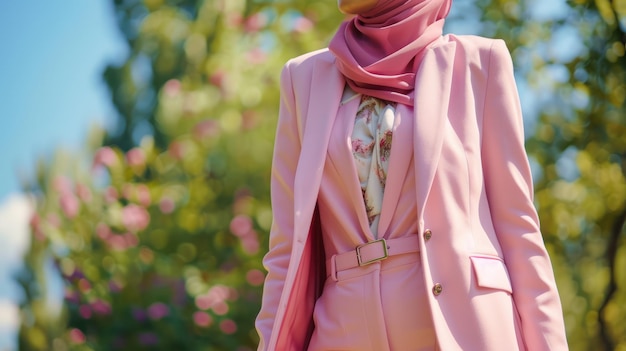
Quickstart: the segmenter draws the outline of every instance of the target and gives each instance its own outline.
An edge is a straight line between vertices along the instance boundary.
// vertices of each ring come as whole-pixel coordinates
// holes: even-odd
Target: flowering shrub
[[[119,67],[109,67],[104,74],[121,117],[117,132],[95,133],[82,156],[59,155],[51,161],[41,163],[37,180],[29,188],[37,199],[37,211],[31,222],[33,238],[26,269],[19,278],[26,293],[20,337],[21,350],[255,350],[258,339],[253,324],[259,305],[265,272],[261,264],[271,222],[269,195],[270,162],[278,102],[279,71],[286,58],[306,50],[307,45],[322,46],[322,38],[311,36],[313,23],[294,7],[283,9],[237,1],[209,0],[191,6],[184,1],[175,7],[155,0],[115,2],[123,18],[122,28],[132,27],[125,35],[134,36],[131,56]],[[60,297],[49,289],[58,278],[63,282]],[[289,41],[297,46],[280,51],[277,43]],[[47,266],[52,261],[53,273]]]
[[[67,330],[55,339],[70,349],[192,349],[209,345],[222,349],[252,349],[257,341],[252,325],[259,301],[264,274],[262,270],[259,232],[267,233],[270,223],[266,172],[252,175],[236,174],[237,165],[235,160],[218,174],[210,174],[209,170],[194,172],[195,163],[203,160],[201,168],[229,159],[228,148],[237,143],[233,133],[227,134],[212,128],[210,134],[202,133],[204,138],[188,139],[185,132],[173,139],[168,150],[158,151],[147,136],[140,145],[125,153],[114,147],[101,147],[94,154],[92,167],[86,171],[89,176],[79,181],[67,176],[54,176],[50,179],[52,191],[39,201],[39,208],[31,224],[34,236],[33,251],[48,251],[63,281],[65,311]],[[171,153],[172,145],[181,145],[184,139],[185,152]],[[203,119],[189,133],[211,124]],[[242,154],[239,162],[258,163]],[[264,157],[267,163],[270,157],[267,152]]]

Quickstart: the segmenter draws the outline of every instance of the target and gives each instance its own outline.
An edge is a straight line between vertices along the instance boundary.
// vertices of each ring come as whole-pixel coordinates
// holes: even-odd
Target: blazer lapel
[[[354,129],[355,119],[360,103],[360,95],[340,106],[338,111],[337,118],[331,134],[336,133],[336,140],[333,136],[329,144],[328,155],[334,161],[333,164],[337,169],[338,173],[343,175],[339,180],[343,185],[349,195],[349,201],[354,207],[361,230],[365,237],[366,241],[373,240],[373,236],[370,230],[362,192],[354,158],[352,151],[351,138]]]
[[[410,159],[413,149],[409,146],[412,142],[413,117],[410,109],[404,105],[398,104],[396,108],[396,114],[394,123],[391,152],[388,169],[388,174],[383,199],[382,210],[378,227],[378,233],[380,238],[387,237],[386,233],[398,203],[403,183],[409,169]]]
[[[308,233],[314,208],[316,203],[328,146],[330,134],[337,112],[345,83],[343,77],[334,64],[334,59],[330,54],[322,59],[316,61],[312,73],[312,79],[309,91],[308,109],[303,119],[304,125],[302,147],[294,182],[294,229],[297,241],[303,242]]]
[[[426,201],[434,178],[440,155],[443,139],[444,122],[447,118],[451,90],[456,43],[450,42],[431,48],[426,52],[416,78],[415,91],[415,103],[414,148],[416,183],[416,192],[418,211],[418,220],[422,218]]]

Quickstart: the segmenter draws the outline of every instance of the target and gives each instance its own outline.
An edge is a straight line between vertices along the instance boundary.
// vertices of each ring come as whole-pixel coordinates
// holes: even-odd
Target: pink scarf
[[[445,18],[448,14],[452,0],[379,0],[374,8],[343,23],[329,44],[329,49],[337,58],[336,64],[340,72],[344,75],[349,86],[356,92],[386,100],[412,106],[415,77],[425,48],[441,37]]]

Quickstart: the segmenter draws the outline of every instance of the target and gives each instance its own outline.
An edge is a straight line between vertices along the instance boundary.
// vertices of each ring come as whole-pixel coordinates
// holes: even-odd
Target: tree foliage
[[[528,21],[532,11],[513,1],[500,1],[501,7],[510,11],[485,11],[485,20],[502,24],[495,28],[494,34],[506,37],[520,72],[537,94],[544,94],[538,103],[537,120],[527,142],[528,151],[538,170],[535,181],[536,199],[545,239],[551,252],[561,294],[571,348],[577,350],[626,350],[626,227],[626,59],[625,54],[626,2],[602,0],[594,1],[576,0],[569,3],[569,7],[552,17]],[[492,2],[484,1],[481,5],[485,10],[491,8]]]
[[[33,239],[24,270],[17,278],[24,288],[20,349],[25,350],[187,350],[252,350],[258,340],[252,324],[259,308],[263,270],[261,263],[271,222],[269,198],[269,170],[278,103],[278,77],[282,64],[289,58],[324,46],[342,19],[334,1],[178,0],[114,0],[115,17],[131,51],[121,64],[109,66],[103,74],[119,117],[112,131],[94,131],[82,155],[59,155],[53,160],[40,162],[32,183],[25,189],[37,197],[37,211],[31,222]],[[626,213],[626,110],[626,64],[625,53],[626,2],[622,0],[573,0],[556,15],[544,18],[529,5],[511,0],[458,1],[455,6],[471,7],[482,16],[478,34],[504,38],[512,52],[521,84],[532,88],[536,108],[528,112],[528,148],[535,173],[537,205],[558,281],[572,350],[626,350],[626,247],[624,240]],[[64,297],[60,307],[53,290],[60,278]],[[466,21],[463,14],[449,19],[450,24]]]

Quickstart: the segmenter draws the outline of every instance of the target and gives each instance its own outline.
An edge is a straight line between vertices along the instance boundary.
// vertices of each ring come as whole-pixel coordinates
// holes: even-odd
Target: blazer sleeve
[[[568,350],[561,305],[550,260],[540,232],[538,215],[533,203],[533,191],[532,178],[524,143],[523,123],[520,103],[513,73],[512,59],[503,41],[498,39],[492,45],[489,58],[489,68],[486,89],[483,122],[482,155],[486,192],[496,233],[509,271],[513,289],[513,298],[521,319],[523,339],[528,350],[539,351]]]
[[[263,260],[264,267],[267,271],[263,292],[261,309],[256,320],[256,328],[260,337],[259,350],[266,350],[274,325],[275,318],[287,273],[293,242],[294,220],[293,212],[294,204],[294,178],[301,147],[295,108],[295,100],[290,70],[290,61],[282,69],[280,84],[280,96],[281,96],[271,172],[271,199],[273,214],[273,220],[270,232],[269,250]]]

